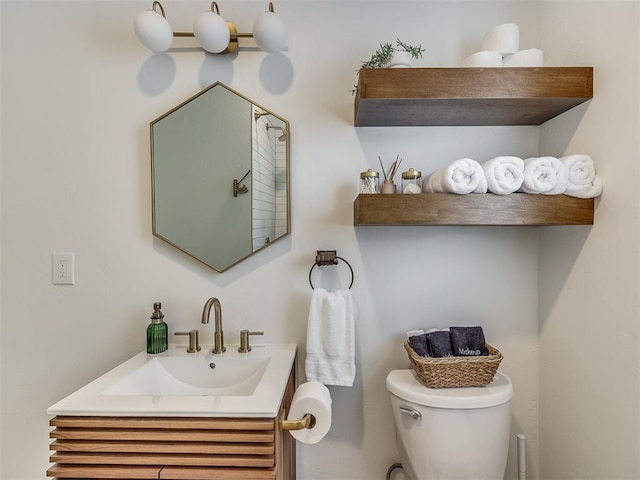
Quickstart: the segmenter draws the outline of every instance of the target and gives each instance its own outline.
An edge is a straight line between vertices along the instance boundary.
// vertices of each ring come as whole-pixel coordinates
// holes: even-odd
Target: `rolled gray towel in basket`
[[[453,352],[450,332],[446,330],[438,330],[426,334],[429,347],[433,357],[446,357],[453,356]]]
[[[410,345],[417,354],[423,357],[432,357],[429,347],[427,339],[427,334],[419,334],[421,335],[416,335],[408,337],[408,341]]]
[[[455,356],[474,356],[489,355],[482,327],[478,326],[464,327],[452,327],[450,329],[451,342],[453,350]]]

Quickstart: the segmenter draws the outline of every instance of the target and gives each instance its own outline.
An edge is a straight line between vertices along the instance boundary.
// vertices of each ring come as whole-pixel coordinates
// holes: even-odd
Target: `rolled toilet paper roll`
[[[466,57],[463,61],[463,67],[501,67],[503,63],[503,59],[501,54],[497,52],[491,51],[480,51]]]
[[[289,433],[297,440],[306,444],[314,444],[319,442],[328,432],[331,426],[331,406],[332,402],[329,390],[325,385],[317,381],[311,381],[299,385],[295,391],[287,418],[289,420],[301,420],[305,414],[310,414],[314,416],[315,420],[315,424],[312,428],[308,428],[300,430],[290,430]]]
[[[505,55],[503,59],[503,66],[508,67],[538,67],[543,66],[543,52],[535,48],[522,50],[510,55]]]
[[[507,23],[492,28],[484,37],[481,50],[498,52],[502,55],[513,54],[519,50],[519,28],[517,24]]]

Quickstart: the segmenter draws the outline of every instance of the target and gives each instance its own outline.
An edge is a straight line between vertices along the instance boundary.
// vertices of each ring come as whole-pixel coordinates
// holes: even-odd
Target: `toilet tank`
[[[510,439],[512,384],[508,377],[498,373],[492,383],[485,387],[454,388],[432,389],[421,384],[412,370],[394,370],[387,376],[387,388],[391,395],[391,401],[401,462],[406,474],[414,480],[498,480],[504,477]]]

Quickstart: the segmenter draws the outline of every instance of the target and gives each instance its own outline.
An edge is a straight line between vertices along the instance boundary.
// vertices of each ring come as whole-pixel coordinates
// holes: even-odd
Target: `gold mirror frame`
[[[150,123],[151,147],[153,235],[168,243],[218,272],[226,270],[290,234],[289,121],[220,82],[216,82],[159,117]]]

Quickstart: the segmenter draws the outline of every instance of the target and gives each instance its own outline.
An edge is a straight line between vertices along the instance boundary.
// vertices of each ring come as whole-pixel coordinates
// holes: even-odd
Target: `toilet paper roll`
[[[503,59],[501,54],[497,52],[489,51],[481,51],[473,54],[469,56],[463,60],[463,67],[501,67],[503,63]]]
[[[306,413],[315,416],[315,424],[312,428],[308,428],[300,430],[292,430],[288,432],[297,440],[306,444],[314,444],[320,441],[328,432],[331,426],[331,406],[332,402],[329,390],[325,385],[317,381],[312,381],[301,384],[295,391],[287,418],[289,420],[301,420]]]
[[[503,66],[508,67],[538,67],[543,66],[543,51],[533,48],[519,51],[514,54],[504,56],[503,61]]]
[[[518,25],[511,23],[507,23],[492,28],[484,37],[481,50],[498,52],[502,55],[513,54],[519,50],[519,29]]]

